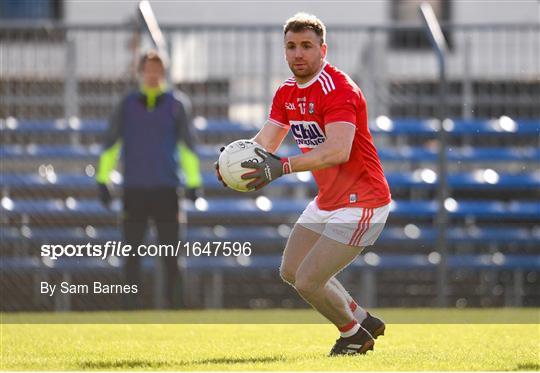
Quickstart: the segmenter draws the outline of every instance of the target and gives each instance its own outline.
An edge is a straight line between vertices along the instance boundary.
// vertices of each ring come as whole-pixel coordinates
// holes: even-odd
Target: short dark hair
[[[325,43],[326,32],[326,28],[323,22],[315,16],[311,14],[303,13],[297,13],[292,17],[287,20],[284,26],[284,36],[289,31],[297,33],[306,30],[312,30],[321,40],[321,44]]]
[[[153,50],[151,50],[144,53],[140,59],[138,67],[140,72],[141,71],[143,70],[145,65],[148,61],[151,61],[160,63],[164,70],[165,68],[164,61],[157,51]]]

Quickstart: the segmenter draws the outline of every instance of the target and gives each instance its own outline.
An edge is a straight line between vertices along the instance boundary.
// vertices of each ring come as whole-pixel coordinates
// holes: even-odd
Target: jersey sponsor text
[[[323,132],[317,122],[311,121],[290,121],[291,127],[292,132],[296,142],[300,148],[314,148],[323,143],[326,138]]]

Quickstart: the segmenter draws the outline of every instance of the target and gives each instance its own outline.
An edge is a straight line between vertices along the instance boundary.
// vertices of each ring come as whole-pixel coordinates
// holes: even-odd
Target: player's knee
[[[297,273],[295,277],[296,277],[295,285],[294,285],[296,289],[304,298],[308,299],[314,296],[321,287],[320,283],[310,276]]]
[[[291,271],[286,268],[287,267],[281,266],[280,269],[280,276],[284,282],[294,286],[295,284],[295,276],[294,272]]]

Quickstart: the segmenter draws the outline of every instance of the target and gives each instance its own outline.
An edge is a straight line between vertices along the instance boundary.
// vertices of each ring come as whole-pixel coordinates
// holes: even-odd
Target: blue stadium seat
[[[448,262],[448,267],[455,269],[467,268],[468,269],[482,269],[527,270],[538,271],[540,268],[540,256],[536,255],[500,255],[496,254],[492,255],[475,255],[465,254],[463,255],[450,256]]]
[[[489,189],[537,189],[540,184],[540,173],[519,173],[515,174],[505,173],[496,173],[490,172],[490,175],[484,175],[482,170],[477,170],[479,171],[450,173],[447,178],[449,187],[455,189],[476,189],[480,190]],[[387,172],[386,174],[389,185],[393,188],[412,188],[433,189],[437,187],[437,180],[427,179],[422,176],[421,170],[409,172]]]
[[[447,130],[451,135],[459,136],[468,134],[506,136],[504,135],[521,136],[540,135],[540,119],[514,119],[509,122],[504,123],[499,120],[467,120],[453,119],[453,126]],[[6,131],[21,134],[29,133],[52,134],[62,132],[78,132],[84,134],[98,134],[104,131],[107,126],[107,120],[91,120],[75,121],[70,123],[63,120],[20,120],[8,127],[4,119],[0,124],[1,128]],[[428,119],[394,118],[384,122],[386,125],[380,125],[376,119],[369,123],[370,131],[374,134],[407,135],[416,136],[432,136],[438,132],[438,122]],[[210,119],[199,121],[195,127],[201,133],[228,133],[233,132],[243,138],[249,138],[257,131],[257,127],[227,120]]]
[[[88,120],[67,122],[62,119],[57,120],[19,120],[8,125],[3,120],[0,126],[5,133],[26,134],[32,134],[51,135],[63,133],[99,134],[101,134],[107,127],[107,122],[104,120]]]
[[[0,176],[0,185],[8,190],[26,189],[38,193],[44,189],[56,188],[56,190],[77,188],[80,191],[87,190],[94,190],[96,187],[94,178],[83,174],[65,174],[59,173],[49,177],[50,178],[43,177],[36,173],[2,173]],[[211,189],[223,190],[222,184],[217,180],[213,171],[203,173],[203,182],[206,190],[213,190]],[[296,186],[302,183],[295,176],[291,176],[278,179],[267,188],[271,188],[277,186]],[[314,186],[313,181],[307,181],[306,183]]]
[[[517,189],[538,189],[540,182],[540,174],[536,173],[522,173],[516,174],[502,173],[498,173],[496,179],[486,180],[479,172],[462,172],[449,174],[447,180],[449,187],[456,189],[500,190]],[[391,188],[404,188],[435,189],[438,184],[436,180],[432,182],[423,179],[421,173],[413,171],[411,172],[398,172],[394,171],[385,173]],[[281,185],[282,186],[289,186],[303,184],[315,189],[315,181],[311,178],[305,181],[300,181],[293,175],[276,180],[270,187]],[[222,185],[217,181],[213,172],[203,174],[204,188],[213,189]]]
[[[525,219],[540,219],[540,204],[536,201],[513,201],[508,203],[496,201],[461,200],[463,201],[456,201],[455,206],[451,205],[452,209],[447,213],[452,217],[464,218],[469,216],[478,218]],[[436,201],[427,201],[423,200],[417,201],[412,201],[406,200],[404,201],[394,201],[391,213],[393,217],[400,217],[415,216],[421,218],[428,218],[436,215],[438,205]]]
[[[95,163],[100,154],[101,150],[99,146],[53,145],[34,145],[30,146],[12,145],[6,145],[0,148],[0,157],[6,161],[15,161],[23,159],[30,159],[38,162],[47,159],[65,159]],[[540,149],[532,147],[513,148],[503,147],[493,147],[479,148],[468,147],[464,148],[450,148],[447,154],[450,161],[474,162],[486,161],[495,162],[515,161],[526,162],[540,162]],[[392,161],[401,162],[405,161],[420,162],[436,162],[439,154],[436,150],[420,147],[410,147],[402,146],[398,148],[383,147],[378,150],[380,159],[384,162]],[[215,145],[201,145],[197,147],[197,151],[202,161],[213,162],[219,157],[219,147]],[[292,156],[300,153],[296,146],[283,145],[277,153],[281,156]]]
[[[511,121],[505,125],[502,121],[496,120],[459,120],[455,119],[453,122],[454,127],[451,131],[452,135],[464,135],[468,134],[479,135],[521,135],[540,135],[540,120],[515,120],[515,122]]]
[[[63,133],[74,133],[98,135],[103,133],[106,129],[108,125],[107,120],[86,120],[69,122],[62,119],[54,120],[23,120],[12,121],[8,124],[5,120],[0,120],[0,128],[7,133],[19,134],[20,135],[30,134],[51,135]],[[197,121],[195,127],[196,131],[203,133],[217,133],[219,134],[234,133],[242,136],[238,138],[247,138],[252,137],[257,130],[256,126],[238,123],[227,120],[215,119],[207,119],[209,120]]]
[[[31,159],[36,161],[42,161],[46,159],[63,159],[77,161],[85,161],[89,163],[94,163],[100,155],[100,150],[98,146],[88,147],[69,145],[59,145],[54,146],[48,145],[34,145],[29,147],[25,147],[18,145],[0,147],[0,157],[5,161],[15,161],[23,159]]]
[[[392,119],[381,122],[377,119],[369,122],[369,128],[371,133],[376,134],[401,135],[406,135],[425,136],[432,137],[437,132],[438,124],[436,121],[430,120],[399,118]]]
[[[540,120],[519,119],[509,120],[466,120],[454,119],[452,125],[447,130],[451,136],[473,135],[506,136],[521,136],[540,135]],[[412,136],[417,136],[434,137],[438,130],[439,125],[437,121],[430,120],[397,118],[381,120],[377,119],[369,123],[370,131],[374,134],[403,135]]]
[[[458,189],[532,189],[537,189],[540,185],[540,173],[522,173],[516,174],[502,173],[498,173],[496,177],[489,180],[489,178],[473,171],[474,172],[464,172],[449,174],[448,177],[448,183],[451,188]]]
[[[486,176],[480,171],[450,173],[447,178],[449,187],[456,189],[471,189],[484,190],[537,189],[540,185],[540,173],[499,173]],[[59,173],[47,179],[34,173],[1,173],[0,178],[0,185],[8,190],[24,188],[37,191],[41,189],[54,187],[58,189],[67,188],[91,189],[95,188],[95,180],[91,177],[83,174]],[[404,172],[387,172],[386,175],[391,188],[404,188],[435,189],[438,181],[423,178],[420,170]],[[293,186],[306,185],[313,189],[315,188],[315,181],[309,176],[301,181],[296,174],[280,178],[270,185],[267,189],[279,186]],[[216,179],[214,171],[203,172],[203,182],[206,190],[222,190],[222,184]]]
[[[36,173],[4,173],[0,175],[0,184],[2,187],[15,190],[24,188],[32,190],[39,193],[40,189],[53,187],[58,189],[67,188],[90,189],[95,189],[95,182],[94,178],[83,174],[56,174],[50,176],[49,178],[43,177]]]
[[[258,207],[256,202],[251,199],[214,199],[208,201],[208,207],[204,211],[195,209],[191,203],[187,202],[185,208],[187,210],[189,219],[201,222],[212,222],[220,221],[224,224],[232,222],[251,222],[260,224],[267,221],[287,223],[291,219],[296,219],[308,201],[274,200],[271,206],[266,206],[270,209],[266,214],[262,214],[264,210]],[[3,205],[0,209],[1,214],[9,219],[21,219],[25,217],[29,219],[38,219],[42,221],[53,222],[57,225],[59,221],[80,221],[96,224],[110,223],[116,220],[118,213],[118,205],[113,205],[114,210],[109,210],[105,208],[96,200],[80,199],[68,206],[61,201],[49,200],[18,200],[12,201],[12,205],[7,209]]]
[[[487,254],[475,255],[461,255],[450,255],[447,262],[450,269],[472,269],[513,270],[517,269],[528,270],[540,270],[540,257],[532,255],[491,255]],[[204,258],[190,258],[187,262],[186,268],[190,269],[211,271],[222,270],[232,270],[236,271],[249,269],[254,270],[279,270],[280,256],[272,255],[261,255],[242,259],[218,257]],[[368,268],[376,270],[390,270],[429,269],[433,270],[437,267],[437,263],[429,258],[429,256],[421,254],[413,255],[398,255],[387,254],[378,256],[376,261],[366,261],[366,256],[359,256],[351,265],[351,269],[361,269]]]
[[[0,271],[4,274],[13,273],[18,274],[26,272],[24,271],[32,272],[36,272],[42,270],[47,270],[47,267],[44,267],[42,260],[40,258],[27,256],[25,257],[2,257],[2,260],[0,260]]]
[[[493,147],[477,148],[467,147],[465,148],[449,148],[447,155],[449,161],[474,162],[508,162],[512,161],[529,162],[540,162],[540,149],[531,147],[516,148],[500,147]],[[435,162],[439,159],[437,150],[420,147],[413,147],[401,146],[398,148],[382,147],[377,151],[382,162],[389,161],[402,162],[406,161],[419,162]]]
[[[536,162],[540,161],[540,149],[531,147],[514,148],[508,147],[491,147],[483,148],[469,147],[467,148],[450,149],[447,154],[450,161],[455,161],[470,162],[481,161],[498,162],[507,161]]]
[[[0,228],[0,233],[3,245],[8,246],[20,246],[24,244],[39,245],[50,243],[59,244],[80,244],[88,242],[95,242],[118,241],[122,240],[121,230],[117,228],[102,227],[92,228],[55,227],[49,228],[25,226],[21,229],[13,227],[8,227]],[[243,227],[225,227],[221,226],[217,228],[207,227],[189,227],[185,241],[198,242],[205,242],[214,240],[227,241],[248,242],[253,242],[257,243],[265,241],[270,241],[281,244],[286,237],[279,233],[277,228],[271,227],[251,227],[248,230]],[[152,231],[147,231],[147,240],[154,243],[156,238],[152,235]]]
[[[486,245],[491,243],[498,244],[540,244],[540,232],[525,228],[503,226],[499,227],[487,226],[489,227],[479,227],[467,228],[457,227],[449,228],[446,235],[448,244],[472,243]],[[438,233],[437,229],[431,226],[421,226],[415,226],[412,232],[407,230],[407,228],[391,226],[385,227],[378,241],[376,242],[388,245],[394,244],[401,245],[406,242],[413,244],[417,244],[432,245],[436,243]]]
[[[250,219],[255,222],[259,220],[270,219],[287,223],[287,217],[297,217],[303,210],[310,200],[275,198],[257,203],[255,199],[245,198],[228,199],[224,198],[207,199],[206,209],[202,210],[196,209],[191,202],[186,201],[184,207],[188,213],[188,217],[202,221],[206,219],[213,221],[224,218],[223,223],[227,223],[231,219]],[[105,209],[98,200],[78,199],[73,199],[68,203],[58,200],[13,200],[9,206],[5,202],[0,208],[1,213],[9,219],[24,215],[54,218],[81,218],[114,219],[119,210],[117,204],[114,211]],[[492,201],[464,200],[456,202],[448,212],[449,216],[458,218],[473,217],[480,219],[490,218],[505,219],[535,219],[540,220],[540,204],[536,201],[516,201],[508,202]],[[434,201],[394,201],[391,211],[392,217],[423,218],[432,218],[436,213],[438,204]]]
[[[118,271],[122,267],[120,262],[112,263],[96,258],[62,258],[48,261],[46,266],[40,258],[32,257],[5,257],[0,263],[0,270],[4,273],[14,272],[19,274],[25,271],[34,272],[40,271],[47,272],[53,271],[82,273],[86,271],[91,272],[100,271]],[[226,257],[222,256],[212,257],[191,257],[184,260],[183,265],[187,270],[204,271],[212,272],[219,271],[267,270],[278,271],[281,259],[280,255],[258,255],[247,257]],[[450,255],[447,262],[449,269],[525,270],[531,270],[536,271],[540,269],[540,257],[536,255],[491,255],[487,254],[475,255],[459,254],[461,255]],[[424,269],[433,270],[437,267],[437,262],[422,254],[410,255],[396,255],[390,254],[378,256],[366,260],[366,256],[359,256],[351,265],[351,269],[392,270]],[[148,269],[150,260],[144,260],[142,265]]]
[[[95,227],[78,228],[57,226],[53,227],[30,227],[26,226],[20,229],[14,227],[4,228],[0,228],[0,233],[2,238],[3,244],[14,246],[23,242],[37,245],[50,243],[59,244],[79,244],[91,241],[95,242],[118,241],[122,238],[120,229],[109,227]]]

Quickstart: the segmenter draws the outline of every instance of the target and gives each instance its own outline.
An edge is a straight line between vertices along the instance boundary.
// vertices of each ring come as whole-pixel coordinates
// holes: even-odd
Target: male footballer
[[[380,234],[388,216],[391,196],[368,126],[366,101],[360,89],[347,75],[326,61],[325,25],[313,15],[298,13],[284,24],[285,57],[293,75],[280,86],[274,96],[269,118],[253,140],[267,150],[256,149],[257,154],[264,159],[261,163],[244,162],[243,167],[255,169],[241,176],[252,181],[247,186],[258,190],[283,175],[293,172],[311,171],[318,187],[318,195],[306,208],[295,225],[284,250],[280,271],[281,277],[295,288],[304,299],[338,328],[340,335],[329,355],[362,354],[373,349],[375,338],[384,333],[385,324],[358,305],[334,276],[342,270],[356,258],[366,246],[373,245]],[[287,158],[280,158],[272,154],[278,149],[290,129],[303,154]]]

